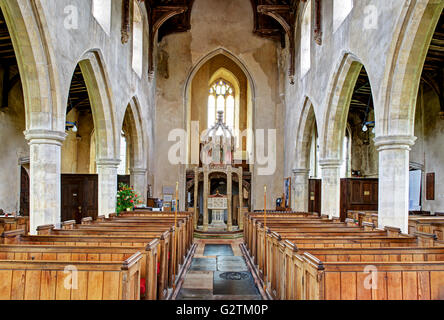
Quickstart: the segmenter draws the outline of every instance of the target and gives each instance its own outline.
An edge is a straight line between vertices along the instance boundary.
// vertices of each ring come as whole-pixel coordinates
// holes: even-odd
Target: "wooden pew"
[[[308,253],[304,253],[306,282],[304,286],[305,299],[330,300],[444,300],[444,261],[424,262],[371,262],[371,266],[366,262],[333,262],[323,263]],[[369,270],[376,270],[373,285],[369,280]]]
[[[136,253],[124,262],[100,262],[78,261],[58,261],[0,260],[0,300],[140,300],[140,261],[142,257],[141,253]],[[67,286],[71,282],[67,281],[67,271],[77,270],[72,275],[73,279],[78,278],[77,286]]]
[[[23,230],[4,233],[2,236],[2,244],[11,244],[24,245],[29,244],[33,245],[54,246],[72,246],[85,247],[83,246],[112,248],[119,247],[125,247],[146,248],[148,256],[152,256],[155,252],[149,252],[155,250],[149,245],[153,243],[157,243],[157,263],[159,266],[159,273],[157,281],[157,291],[160,299],[165,299],[168,293],[168,289],[173,284],[168,282],[169,276],[168,272],[172,269],[168,266],[172,263],[168,258],[171,249],[170,242],[170,232],[164,232],[159,239],[150,237],[124,236],[100,236],[66,235],[62,236],[52,235],[25,236]],[[145,288],[151,288],[150,283]],[[146,281],[150,281],[147,276]],[[149,259],[145,261],[152,261]]]
[[[157,296],[157,264],[158,260],[157,253],[158,239],[150,243],[146,248],[128,247],[115,247],[63,246],[20,245],[0,245],[0,260],[25,261],[61,261],[65,262],[69,261],[76,262],[80,261],[97,262],[123,262],[139,251],[142,255],[140,262],[140,277],[145,279],[146,293],[144,298],[147,300],[156,300],[160,297]]]
[[[444,247],[434,234],[418,232],[414,236],[402,234],[399,229],[387,227],[383,230],[375,230],[373,223],[362,221],[362,229],[356,227],[352,224],[340,226],[331,226],[328,222],[319,224],[317,218],[312,218],[317,222],[309,226],[304,222],[289,221],[284,218],[277,220],[272,217],[267,219],[267,229],[263,225],[264,217],[249,215],[244,222],[250,225],[246,233],[246,243],[252,253],[256,255],[257,267],[270,295],[278,299],[323,299],[335,296],[339,299],[360,299],[365,295],[357,296],[342,295],[335,291],[336,286],[332,283],[324,284],[323,280],[339,273],[343,278],[350,277],[350,271],[342,268],[346,266],[360,271],[359,278],[366,271],[365,266],[377,264],[381,271],[394,270],[396,276],[404,272],[413,278],[413,274],[418,275],[417,281],[427,279],[426,275],[435,277],[424,284],[419,293],[419,297],[429,299],[444,298],[444,284],[441,278],[444,271]],[[405,297],[418,297],[418,291],[408,287],[402,287]],[[362,290],[362,283],[349,278],[344,284],[343,291],[347,292],[346,283],[350,281],[356,284],[355,291]],[[382,297],[370,290],[372,297],[377,299]],[[393,289],[392,295],[395,295],[397,289]],[[348,236],[337,236],[341,233]]]

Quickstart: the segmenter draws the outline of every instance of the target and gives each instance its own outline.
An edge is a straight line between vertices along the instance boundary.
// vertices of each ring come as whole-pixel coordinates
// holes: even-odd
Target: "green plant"
[[[119,185],[119,190],[117,194],[117,214],[119,214],[124,211],[128,209],[133,209],[137,204],[141,204],[142,202],[138,194],[132,188],[125,184],[121,183]]]

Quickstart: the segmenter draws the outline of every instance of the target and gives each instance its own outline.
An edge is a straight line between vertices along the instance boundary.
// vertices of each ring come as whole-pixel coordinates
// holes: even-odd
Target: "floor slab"
[[[184,289],[202,289],[213,290],[213,272],[209,271],[189,271],[186,276],[185,280],[182,287]]]
[[[247,272],[234,273],[220,272],[214,272],[214,284],[213,295],[260,295],[256,287],[251,273]],[[227,278],[227,274],[231,274],[231,276]]]
[[[190,271],[217,271],[217,263],[216,258],[194,258],[192,261],[191,268],[190,266]]]
[[[207,244],[206,246],[205,244],[204,255],[207,256],[234,256],[234,253],[231,245],[229,244]]]

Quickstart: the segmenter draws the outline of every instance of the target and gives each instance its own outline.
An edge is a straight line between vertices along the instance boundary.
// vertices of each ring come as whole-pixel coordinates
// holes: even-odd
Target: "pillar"
[[[30,130],[25,132],[25,138],[29,141],[30,149],[30,233],[35,236],[37,227],[42,225],[53,224],[59,227],[61,223],[61,147],[66,137],[66,133],[62,132],[42,130]]]
[[[203,214],[203,231],[206,232],[208,231],[209,222],[208,209],[208,205],[209,185],[209,170],[208,166],[204,166],[204,178],[203,199],[204,203]]]
[[[131,168],[130,171],[130,180],[131,185],[140,197],[141,203],[147,205],[147,176],[148,170],[145,168]]]
[[[382,136],[375,138],[375,145],[379,153],[379,192],[378,225],[380,229],[386,226],[400,228],[403,233],[408,233],[409,197],[409,153],[416,139],[414,136]]]
[[[200,168],[196,167],[194,169],[194,181],[195,179],[194,186],[194,213],[195,217],[194,220],[194,226],[195,230],[197,230],[199,217],[198,198],[199,176],[199,169]]]
[[[243,186],[243,168],[241,167],[238,168],[239,172],[238,170],[239,196],[239,205],[238,220],[239,230],[243,230]]]
[[[293,169],[293,184],[292,182],[293,188],[293,205],[292,203],[293,210],[300,212],[308,212],[309,188],[309,169]]]
[[[331,218],[340,218],[340,169],[342,164],[342,160],[332,159],[326,159],[324,160],[320,160],[320,164],[322,175],[322,214],[328,215]]]
[[[104,215],[107,217],[112,213],[116,213],[117,189],[117,171],[120,161],[116,159],[97,159],[98,183],[98,215]]]
[[[227,227],[228,231],[232,231],[233,229],[233,223],[232,204],[232,167],[228,165],[227,176],[227,200],[228,212]]]

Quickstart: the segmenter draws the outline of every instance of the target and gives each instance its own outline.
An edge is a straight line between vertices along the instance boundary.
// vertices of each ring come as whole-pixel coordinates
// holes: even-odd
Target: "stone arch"
[[[329,87],[326,105],[326,110],[324,116],[324,122],[320,136],[321,152],[321,158],[325,160],[341,160],[343,144],[342,143],[346,128],[348,114],[354,87],[361,71],[363,64],[357,57],[350,53],[345,53],[342,57],[340,62],[333,75],[331,83]]]
[[[58,77],[54,69],[52,51],[46,40],[45,34],[46,28],[46,23],[43,17],[44,15],[39,13],[40,1],[31,2],[30,6],[28,2],[8,1],[1,1],[0,6],[2,10],[9,29],[16,56],[21,78],[25,103],[25,113],[27,130],[37,130],[64,131],[64,126],[60,126],[57,115],[57,106],[59,105],[57,97],[59,92]]]
[[[377,132],[379,136],[386,135],[397,136],[402,135],[412,136],[414,132],[414,123],[417,95],[423,67],[432,37],[444,6],[443,2],[430,0],[426,1],[420,1],[411,1],[409,6],[404,8],[398,23],[390,49],[388,56],[389,61],[387,63],[388,67],[383,79],[383,88],[387,88],[381,99],[382,112],[379,116],[381,125]]]
[[[97,159],[101,159],[114,160],[119,159],[118,146],[119,146],[117,137],[120,132],[118,129],[114,115],[115,114],[111,88],[107,73],[99,50],[91,50],[86,53],[80,58],[78,63],[84,77],[90,101],[96,136],[96,149]]]
[[[309,97],[305,97],[300,119],[299,123],[297,127],[296,138],[296,155],[295,164],[294,168],[303,169],[308,169],[309,164],[310,150],[310,144],[312,137],[313,129],[319,125],[316,118],[315,109]]]
[[[253,78],[251,74],[248,70],[245,63],[236,56],[227,50],[223,48],[218,48],[200,59],[198,63],[193,67],[188,76],[185,83],[183,96],[184,98],[184,108],[185,120],[184,127],[187,127],[187,116],[190,111],[189,109],[190,93],[191,95],[190,88],[193,80],[196,74],[201,68],[207,62],[218,55],[223,55],[227,57],[237,64],[243,72],[247,78],[249,84],[251,88],[252,102],[252,106],[253,128],[254,126],[254,114],[255,108],[256,86]]]
[[[125,112],[123,119],[122,119],[120,128],[122,128],[126,120],[127,121],[131,143],[130,148],[131,157],[130,158],[130,168],[138,168],[136,169],[146,168],[147,164],[146,157],[146,153],[145,142],[142,119],[140,112],[140,105],[137,97],[133,97],[130,101]]]

